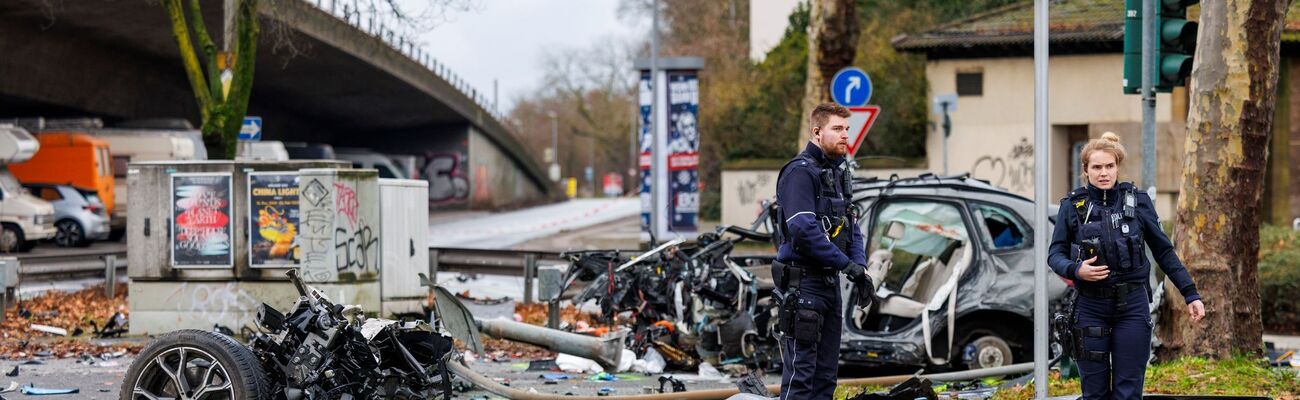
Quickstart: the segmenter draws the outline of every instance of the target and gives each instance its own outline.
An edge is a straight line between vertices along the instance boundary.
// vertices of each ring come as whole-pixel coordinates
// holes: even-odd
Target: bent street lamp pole
[[[1035,139],[1034,143],[1035,161],[1035,188],[1034,207],[1035,211],[1034,292],[1034,371],[1035,395],[1037,399],[1045,399],[1048,393],[1047,370],[1048,357],[1047,274],[1046,270],[1048,238],[1048,179],[1050,166],[1048,159],[1049,140],[1048,129],[1048,61],[1049,51],[1048,0],[1035,0],[1034,37],[1035,98],[1034,113]]]

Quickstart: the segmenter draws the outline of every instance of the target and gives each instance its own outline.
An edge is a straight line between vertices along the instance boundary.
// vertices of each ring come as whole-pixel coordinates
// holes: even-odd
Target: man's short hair
[[[824,126],[828,121],[831,115],[847,118],[851,117],[851,113],[846,107],[833,103],[823,103],[816,106],[813,110],[810,116],[810,127],[815,127],[819,128]]]

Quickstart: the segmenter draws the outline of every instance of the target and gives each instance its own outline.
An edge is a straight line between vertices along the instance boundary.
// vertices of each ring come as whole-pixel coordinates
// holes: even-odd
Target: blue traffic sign
[[[837,103],[843,106],[850,107],[860,106],[866,104],[869,100],[872,94],[872,84],[868,75],[862,69],[855,67],[847,67],[837,72],[832,80],[830,88],[833,100]]]
[[[237,139],[241,141],[259,141],[261,138],[263,121],[261,117],[245,117],[238,136]]]

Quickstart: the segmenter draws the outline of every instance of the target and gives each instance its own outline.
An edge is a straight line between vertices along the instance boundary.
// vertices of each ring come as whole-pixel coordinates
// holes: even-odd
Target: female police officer
[[[1079,294],[1075,307],[1074,333],[1082,345],[1076,355],[1081,376],[1083,399],[1141,399],[1146,364],[1149,356],[1152,325],[1149,315],[1148,284],[1149,264],[1144,247],[1149,245],[1157,261],[1185,299],[1192,321],[1200,321],[1205,312],[1194,282],[1175,253],[1171,242],[1161,229],[1151,199],[1129,182],[1118,183],[1118,170],[1126,154],[1118,136],[1108,132],[1086,144],[1080,154],[1086,185],[1072,191],[1062,200],[1049,251],[1049,265],[1058,275],[1074,281]]]

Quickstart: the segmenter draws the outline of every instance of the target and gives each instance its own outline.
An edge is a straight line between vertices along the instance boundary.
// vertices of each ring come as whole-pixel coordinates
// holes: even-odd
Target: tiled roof
[[[970,55],[990,51],[997,53],[997,49],[1028,49],[1032,47],[1033,37],[1034,5],[1032,0],[1026,0],[943,24],[921,33],[900,35],[892,39],[893,46],[900,51],[948,55]],[[1124,0],[1052,0],[1049,8],[1050,40],[1055,54],[1059,49],[1070,50],[1120,52],[1122,48],[1124,26]],[[1291,4],[1283,37],[1283,42],[1300,43],[1300,1]]]

